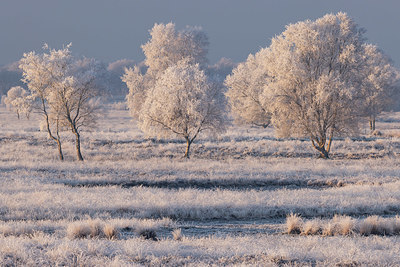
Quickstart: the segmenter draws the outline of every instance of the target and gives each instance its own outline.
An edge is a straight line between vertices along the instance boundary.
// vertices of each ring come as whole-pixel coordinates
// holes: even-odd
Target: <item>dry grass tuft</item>
[[[310,235],[321,234],[322,232],[321,226],[320,225],[320,221],[316,220],[311,220],[306,222],[303,224],[302,233],[300,234],[305,235]]]
[[[354,219],[349,216],[341,216],[335,215],[333,219],[335,221],[336,221],[338,229],[338,234],[343,235],[349,235],[354,232],[353,231],[355,226],[355,219]]]
[[[67,229],[67,236],[72,239],[77,238],[85,238],[89,236],[90,236],[91,232],[90,225],[89,227],[88,223],[79,221],[80,222],[75,222],[69,225]]]
[[[174,229],[172,232],[173,239],[177,241],[181,241],[183,237],[182,234],[180,227],[179,229]]]
[[[347,235],[358,234],[367,236],[370,235],[389,235],[400,234],[400,218],[398,215],[394,218],[384,218],[377,216],[370,216],[361,220],[354,219],[349,216],[336,215],[330,220],[320,220],[316,219],[307,221],[303,221],[298,215],[290,214],[287,218],[286,224],[287,228],[287,233],[292,234],[310,235],[321,234],[325,236]]]
[[[117,238],[118,234],[118,232],[116,228],[115,227],[115,226],[108,224],[106,224],[103,229],[103,234],[104,232],[105,237],[112,240]]]
[[[88,223],[90,228],[91,234],[90,232],[90,237],[94,238],[95,237],[101,237],[102,233],[102,229],[103,227],[101,222],[98,218],[97,220],[89,220]]]
[[[107,224],[106,225],[101,221],[97,219],[97,220],[80,221],[74,222],[69,225],[67,229],[67,236],[72,239],[77,238],[98,238],[105,237],[109,239],[115,239],[118,233],[116,229],[113,225]]]
[[[303,222],[301,218],[298,214],[294,214],[292,213],[287,216],[286,221],[287,233],[290,234],[300,234],[301,232]]]
[[[338,230],[338,228],[337,223],[333,222],[329,222],[325,224],[322,231],[322,235],[327,236],[333,236],[337,234]]]

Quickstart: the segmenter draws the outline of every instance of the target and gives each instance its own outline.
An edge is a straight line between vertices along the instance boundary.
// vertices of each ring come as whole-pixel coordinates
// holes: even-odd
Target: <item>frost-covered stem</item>
[[[185,153],[184,157],[189,159],[190,157],[190,148],[191,144],[193,141],[192,139],[191,141],[189,137],[185,137],[186,142],[187,144]]]
[[[59,133],[59,121],[57,118],[57,123],[56,127],[57,127],[56,129],[57,139],[56,141],[58,146],[59,156],[60,160],[63,161],[64,159],[62,150],[61,139]]]
[[[325,150],[325,140],[316,141],[315,142],[313,138],[311,138],[312,144],[314,148],[318,151],[319,151],[320,155],[321,158],[328,159],[329,157],[329,150],[328,152],[326,148]],[[330,150],[330,145],[332,140],[330,138],[328,147]]]
[[[76,146],[77,158],[79,161],[83,161],[83,158],[81,153],[80,144],[80,136],[79,132],[75,130],[74,133],[76,137]]]
[[[329,155],[329,153],[330,151],[333,138],[333,131],[332,131],[330,136],[329,137],[327,148],[326,150]]]
[[[63,161],[64,159],[62,151],[62,147],[60,138],[59,133],[59,122],[57,119],[57,137],[54,136],[51,131],[50,127],[49,116],[46,109],[45,103],[43,98],[41,99],[42,103],[43,113],[45,117],[46,122],[46,126],[49,137],[55,141],[56,141],[58,147],[59,155],[60,160]]]
[[[373,131],[375,130],[375,122],[376,118],[373,114],[371,117],[370,115],[369,125],[370,123],[370,130]]]
[[[60,139],[57,139],[56,141],[57,143],[59,155],[60,160],[63,161],[64,159],[63,155],[61,142]]]

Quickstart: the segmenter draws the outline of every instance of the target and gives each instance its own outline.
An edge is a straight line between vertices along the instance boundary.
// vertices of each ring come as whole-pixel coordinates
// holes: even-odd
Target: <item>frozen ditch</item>
[[[172,233],[174,229],[180,229],[182,236],[190,238],[215,237],[229,237],[250,236],[263,234],[267,235],[276,234],[281,234],[284,230],[284,225],[282,225],[283,220],[212,220],[208,221],[187,221],[179,223],[174,227],[162,227],[158,229],[148,229],[155,232],[157,238],[161,239],[168,238],[172,238]],[[137,236],[138,234],[134,229],[126,228],[120,230],[120,238],[127,239]]]
[[[60,183],[70,187],[96,187],[119,186],[123,188],[144,187],[167,189],[218,189],[241,190],[274,190],[283,188],[288,189],[315,188],[313,189],[335,187],[340,187],[346,185],[341,181],[303,181],[297,180],[287,181],[278,179],[274,180],[247,179],[229,180],[215,180],[201,179],[197,180],[185,179],[177,179],[175,180],[141,180],[119,181],[114,182],[108,181],[64,181]]]

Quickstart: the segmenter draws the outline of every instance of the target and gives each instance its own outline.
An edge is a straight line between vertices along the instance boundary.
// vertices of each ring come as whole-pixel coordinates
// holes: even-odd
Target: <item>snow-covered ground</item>
[[[286,216],[292,213],[298,214],[307,222],[329,222],[337,214],[351,216],[356,222],[373,215],[393,220],[400,212],[400,113],[388,113],[378,119],[377,128],[383,135],[371,136],[363,128],[361,137],[334,139],[331,160],[318,159],[308,139],[276,139],[272,129],[233,126],[223,135],[216,138],[202,136],[192,145],[191,160],[182,159],[186,144],[180,139],[155,140],[145,137],[131,120],[122,103],[107,106],[96,130],[82,133],[82,152],[85,159],[83,163],[76,161],[72,133],[62,133],[65,162],[58,162],[56,145],[39,128],[39,117],[33,114],[30,119],[16,120],[18,116],[0,106],[0,265],[82,265],[86,266],[155,265],[341,265],[400,265],[400,238],[395,231],[386,235],[363,235],[356,231],[344,235],[330,236],[319,233],[311,235],[286,234]],[[108,235],[110,229],[114,229],[117,235]]]

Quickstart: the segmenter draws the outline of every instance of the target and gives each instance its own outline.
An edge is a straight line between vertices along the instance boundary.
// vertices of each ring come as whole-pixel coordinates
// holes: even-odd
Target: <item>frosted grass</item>
[[[368,136],[333,140],[332,160],[319,160],[307,139],[275,139],[272,129],[231,127],[226,134],[216,139],[203,136],[193,144],[191,161],[183,160],[184,145],[180,139],[156,140],[146,138],[131,121],[127,110],[113,108],[94,131],[82,133],[82,152],[86,160],[82,163],[75,162],[74,140],[69,132],[62,133],[66,162],[58,162],[56,147],[39,128],[36,118],[16,120],[16,116],[0,106],[0,265],[85,265],[89,266],[158,265],[314,265],[356,264],[365,265],[399,265],[399,236],[294,236],[269,233],[277,231],[287,214],[293,212],[301,215],[307,226],[304,231],[314,232],[318,220],[327,222],[336,214],[352,216],[352,220],[360,220],[366,216],[394,216],[400,213],[400,164],[399,113],[388,114],[376,124],[383,136]],[[174,241],[173,230],[192,224],[206,223],[212,225],[213,220],[226,221],[234,220],[249,223],[260,220],[274,224],[274,231],[267,230],[268,234],[222,235],[198,237],[193,230],[186,237],[184,228]],[[134,233],[121,239],[108,240],[102,237],[70,238],[67,233],[68,227],[74,223],[84,225],[89,220],[100,220],[102,225],[109,225],[118,231],[128,227]],[[138,237],[141,231],[162,229],[163,233],[157,242]],[[377,222],[371,219],[365,229]]]
[[[306,217],[323,216],[332,216],[336,214],[344,214],[356,216],[365,215],[377,215],[390,214],[394,215],[400,212],[400,182],[377,185],[351,185],[339,188],[331,188],[323,190],[313,189],[300,189],[296,190],[280,189],[271,191],[249,190],[214,190],[182,189],[176,190],[141,187],[135,187],[127,189],[115,186],[108,187],[72,188],[61,185],[44,184],[36,186],[14,183],[9,183],[11,190],[4,188],[0,189],[0,220],[47,219],[54,220],[76,218],[84,218],[84,216],[107,218],[133,216],[139,218],[157,218],[168,217],[173,219],[190,220],[282,218],[292,211]]]
[[[0,239],[0,265],[58,265],[107,266],[136,265],[165,265],[169,266],[184,265],[194,266],[203,265],[253,265],[268,264],[273,266],[290,265],[335,265],[340,264],[392,266],[400,264],[399,256],[400,248],[399,237],[381,237],[377,236],[365,237],[333,237],[270,235],[263,235],[236,237],[223,237],[190,238],[184,237],[180,240],[174,240],[172,236],[157,242],[136,238],[126,240],[84,239],[55,238],[54,236],[43,234],[37,234],[30,237],[17,237],[11,236]]]

